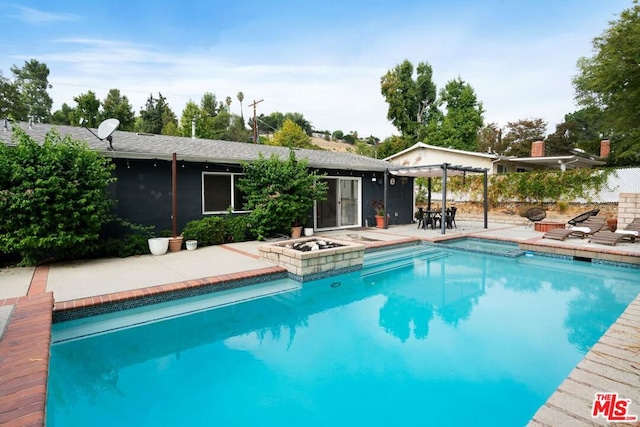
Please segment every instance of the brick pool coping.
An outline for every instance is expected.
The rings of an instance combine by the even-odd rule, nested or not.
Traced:
[[[45,418],[47,385],[52,322],[54,313],[129,301],[156,295],[170,294],[193,288],[198,288],[253,278],[260,275],[281,273],[284,269],[276,267],[173,283],[146,288],[55,303],[53,293],[46,291],[49,266],[42,266],[35,269],[27,296],[0,300],[0,306],[13,306],[13,312],[0,345],[0,424],[4,427],[33,426],[44,426]],[[640,343],[640,294],[630,305],[535,415],[529,425],[537,427],[558,425],[562,420],[595,425],[605,424],[603,420],[590,418],[590,405],[594,392],[608,391],[619,392],[622,398],[632,399],[630,414],[640,415]],[[404,238],[391,241],[363,242],[368,250],[377,250],[389,246],[416,243],[426,239]],[[626,261],[629,256],[616,250],[598,247],[594,252],[607,253],[607,259]],[[567,249],[546,244],[550,253],[557,249]],[[527,241],[540,251],[543,247],[534,244],[537,239]],[[636,256],[633,263],[640,264],[640,258]]]

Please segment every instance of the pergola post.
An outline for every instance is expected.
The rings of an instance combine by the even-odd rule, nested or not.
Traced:
[[[484,228],[487,229],[488,227],[488,174],[487,170],[485,170],[483,176],[484,191],[483,195],[484,203]]]
[[[446,202],[447,180],[447,168],[448,164],[444,163],[442,166],[442,208],[440,224],[441,226],[441,235],[446,233]]]
[[[388,210],[387,197],[389,174],[389,169],[387,168],[384,172],[384,182],[383,203],[385,208],[384,215],[384,229],[388,229],[388,217],[389,219]]]

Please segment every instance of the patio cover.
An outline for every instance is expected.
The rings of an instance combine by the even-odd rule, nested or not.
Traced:
[[[483,187],[484,229],[488,228],[488,206],[487,187],[488,181],[487,177],[488,173],[488,168],[482,168],[472,167],[457,165],[452,165],[448,163],[441,164],[389,168],[385,171],[384,190],[384,204],[387,205],[388,175],[412,177],[428,177],[428,194],[429,206],[431,199],[431,177],[442,177],[442,219],[446,214],[447,180],[448,176],[464,176],[471,173],[479,173],[483,174]],[[445,235],[446,229],[445,221],[441,221],[441,233]],[[388,219],[385,215],[385,228],[388,227]]]

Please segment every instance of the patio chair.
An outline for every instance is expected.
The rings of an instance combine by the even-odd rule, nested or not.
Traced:
[[[543,208],[537,207],[533,207],[531,208],[530,208],[525,212],[523,216],[530,220],[529,221],[526,226],[527,228],[536,222],[537,222],[541,221],[546,218],[546,212]]]
[[[543,235],[544,238],[559,240],[564,240],[570,237],[576,237],[583,238],[595,234],[606,226],[604,217],[602,218],[590,217],[590,218],[580,223],[579,227],[572,226],[569,228],[559,228],[550,230]]]
[[[636,218],[623,229],[619,229],[614,232],[607,230],[601,230],[594,234],[590,238],[590,242],[609,245],[613,246],[622,241],[629,241],[633,244],[640,233],[640,218]]]
[[[599,213],[599,209],[595,209],[588,211],[581,214],[569,220],[567,223],[568,224],[572,226],[575,226],[582,223],[590,218],[590,217],[595,216]]]
[[[445,220],[445,223],[447,228],[451,229],[455,227],[457,230],[457,226],[455,222],[455,218],[457,210],[457,208],[456,207],[452,207],[446,210]]]

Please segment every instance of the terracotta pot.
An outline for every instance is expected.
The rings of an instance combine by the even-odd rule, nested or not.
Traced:
[[[177,236],[179,237],[175,237],[169,238],[169,251],[172,252],[177,252],[181,250],[182,249],[183,237],[181,236]]]
[[[294,238],[300,238],[302,234],[302,226],[293,226],[291,230],[291,237]]]
[[[376,227],[379,228],[384,228],[384,216],[377,215],[375,216],[376,222]]]
[[[609,228],[610,231],[615,232],[617,228],[617,219],[607,219],[607,224]]]

